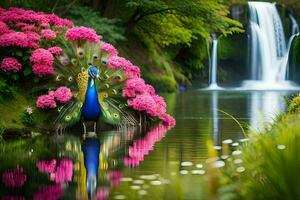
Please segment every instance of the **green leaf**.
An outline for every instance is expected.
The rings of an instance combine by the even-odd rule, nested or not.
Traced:
[[[23,57],[23,52],[20,50],[16,50],[16,55],[21,57],[22,55]]]
[[[23,71],[24,76],[28,76],[28,75],[32,74],[32,71],[30,67],[25,67],[25,69]]]
[[[18,80],[19,79],[19,75],[17,74],[12,74],[12,76],[11,76],[13,80]]]

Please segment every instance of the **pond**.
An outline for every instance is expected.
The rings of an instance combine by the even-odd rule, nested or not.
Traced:
[[[166,99],[169,111],[177,120],[177,125],[169,131],[165,126],[159,125],[148,130],[132,129],[101,132],[96,135],[91,134],[83,138],[80,130],[75,133],[67,133],[63,135],[41,136],[18,140],[8,140],[0,145],[0,170],[2,178],[0,185],[0,196],[4,199],[12,197],[19,197],[19,199],[49,199],[50,195],[54,199],[203,199],[207,198],[207,191],[205,185],[205,177],[206,171],[205,164],[207,157],[207,139],[214,141],[215,149],[219,149],[225,139],[232,146],[238,145],[244,137],[241,126],[245,128],[249,125],[255,130],[260,130],[285,109],[284,97],[290,93],[277,91],[193,91],[176,94],[167,94],[163,95]]]

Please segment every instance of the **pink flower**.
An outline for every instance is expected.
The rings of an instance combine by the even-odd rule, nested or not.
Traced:
[[[55,32],[49,29],[44,29],[46,30],[42,30],[41,33],[42,37],[43,37],[50,40],[54,40],[56,37],[56,36]]]
[[[122,171],[109,171],[108,176],[109,181],[110,179],[111,184],[113,187],[117,187],[120,183],[122,177],[124,176]]]
[[[58,56],[62,54],[62,49],[59,47],[55,47],[57,46],[48,48],[48,51],[54,55],[54,56]]]
[[[17,188],[22,187],[27,179],[27,176],[24,174],[23,169],[22,167],[17,167],[14,169],[5,171],[2,176],[2,180],[3,182],[6,187]]]
[[[69,21],[71,20],[61,18],[54,14],[47,14],[46,17],[49,21],[49,24],[54,25],[59,28],[64,28],[65,26],[68,27],[73,27],[73,22]],[[44,27],[46,27],[45,25],[48,25],[44,23]],[[42,22],[41,26],[43,24]]]
[[[53,95],[49,95],[50,94],[46,95],[43,95],[39,96],[36,102],[36,106],[41,109],[53,108],[57,108],[55,107],[57,106]]]
[[[157,116],[156,103],[154,99],[149,95],[145,94],[143,95],[139,95],[137,96],[133,99],[128,99],[127,103],[128,103],[129,107],[130,106],[134,109],[138,111],[145,111],[148,115],[153,116],[151,117]]]
[[[12,57],[7,57],[3,59],[1,63],[0,69],[5,72],[9,71],[16,72],[20,71],[22,67],[22,66],[18,61],[16,58]]]
[[[108,61],[109,67],[114,68],[124,68],[124,69],[128,67],[128,66],[132,66],[132,63],[126,59],[122,57],[117,56],[114,56],[110,57]]]
[[[156,111],[155,116],[160,116],[166,113],[166,104],[164,100],[161,96],[155,95],[152,96],[152,97],[154,100],[156,104]]]
[[[127,80],[123,89],[122,94],[123,97],[134,97],[139,94],[143,94],[146,90],[146,85],[143,79],[139,78],[135,78]]]
[[[37,162],[37,168],[38,168],[40,172],[45,173],[53,173],[55,171],[56,165],[56,161],[57,160],[53,159],[49,161],[43,160],[41,160]]]
[[[54,57],[52,55],[48,50],[41,48],[34,50],[31,55],[30,57],[30,61],[35,64],[39,64],[48,65],[52,66],[54,61]]]
[[[73,164],[72,160],[68,159],[69,158],[64,158],[57,167],[56,172],[53,174],[52,175],[51,180],[56,182],[57,183],[61,183],[70,182],[72,180],[73,170]]]
[[[33,31],[37,32],[39,29],[33,25],[27,24],[26,24],[20,28],[22,29],[20,30],[25,31]]]
[[[55,99],[61,103],[65,103],[69,102],[72,98],[72,94],[71,90],[67,87],[60,87],[55,91],[54,95]]]
[[[111,56],[117,56],[118,54],[118,52],[111,44],[107,43],[103,43],[101,46],[101,50],[106,52]]]
[[[136,78],[141,76],[141,73],[139,67],[132,65],[127,66],[125,69],[124,67],[125,75],[129,78]]]
[[[4,34],[5,33],[9,32],[9,28],[8,27],[4,22],[0,21],[0,35]]]
[[[34,74],[40,77],[47,76],[45,75],[50,75],[54,73],[54,69],[53,66],[45,64],[41,64],[37,63],[38,64],[34,64],[32,67],[32,70]]]
[[[13,46],[24,48],[35,48],[36,46],[36,44],[29,40],[27,34],[26,34],[22,32],[18,32],[12,31],[14,32],[3,33],[5,34],[0,35],[0,47],[4,47]]]
[[[63,195],[63,191],[62,187],[58,184],[54,185],[52,185],[44,186],[40,187],[38,191],[34,193],[33,198],[33,200],[56,200],[61,199],[62,195]]]
[[[152,85],[146,84],[146,92],[152,96],[156,94],[154,87]]]
[[[102,37],[98,35],[94,29],[81,26],[80,27],[76,27],[69,29],[66,33],[66,38],[69,40],[85,40],[91,42],[99,42]]]
[[[164,113],[161,117],[160,115],[160,118],[163,122],[163,124],[166,124],[164,125],[172,127],[176,125],[176,120],[171,116],[165,113],[165,115]]]

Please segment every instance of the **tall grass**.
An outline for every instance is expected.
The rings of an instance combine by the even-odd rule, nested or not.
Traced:
[[[242,144],[239,148],[241,154],[234,153],[231,157],[226,160],[226,165],[221,171],[219,182],[220,181],[222,186],[219,189],[220,199],[227,199],[266,200],[270,199],[275,200],[296,200],[300,199],[300,117],[297,115],[288,115],[283,121],[277,122],[276,126],[266,130],[262,133],[258,134],[252,134],[252,137],[246,143]]]

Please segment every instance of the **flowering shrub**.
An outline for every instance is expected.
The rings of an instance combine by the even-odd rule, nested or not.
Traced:
[[[72,180],[73,170],[73,164],[72,160],[68,159],[69,158],[64,158],[57,167],[55,172],[53,173],[51,173],[50,179],[55,182],[57,183],[61,183],[70,182]]]
[[[101,46],[101,50],[106,52],[111,56],[117,56],[118,54],[118,52],[111,44],[107,43],[103,43]]]
[[[46,29],[41,31],[41,36],[45,38],[50,40],[54,40],[56,37],[56,36],[55,32],[49,29]]]
[[[61,55],[62,53],[62,49],[60,47],[54,46],[56,47],[52,47],[48,48],[48,50],[52,55],[57,56]]]
[[[118,56],[118,52],[113,45],[101,41],[102,36],[98,35],[94,29],[81,26],[79,27],[74,27],[72,22],[66,19],[63,19],[53,14],[49,14],[16,8],[9,8],[8,10],[0,9],[0,47],[6,48],[15,50],[14,52],[8,51],[3,53],[0,57],[1,64],[0,69],[3,72],[18,72],[22,69],[25,76],[29,75],[33,72],[35,82],[42,78],[55,74],[67,72],[73,73],[77,71],[69,68],[81,66],[87,61],[81,57],[86,55],[91,57],[99,63],[103,63],[103,68],[111,68],[108,70],[122,70],[126,77],[119,83],[122,84],[124,79],[126,81],[123,87],[122,94],[124,98],[124,103],[127,101],[128,106],[134,110],[141,112],[151,118],[161,119],[165,125],[171,126],[175,125],[175,120],[166,113],[166,104],[163,98],[157,95],[154,88],[146,83],[141,77],[141,72],[139,67],[134,65],[128,60],[122,57]],[[37,98],[36,106],[41,109],[56,108],[58,103],[64,104],[70,102],[75,95],[68,87],[62,86],[46,95],[42,95]],[[97,61],[99,55],[90,55],[90,52],[84,52],[97,49],[101,51],[102,60]],[[20,76],[16,75],[11,78],[16,79]],[[65,47],[72,44],[74,48]],[[70,87],[71,81],[69,81],[67,85]],[[84,49],[81,52],[80,48]],[[21,60],[25,62],[20,63]]]
[[[54,93],[54,95],[55,99],[61,103],[66,103],[70,101],[72,97],[72,93],[70,89],[66,87],[59,87]]]
[[[81,26],[80,27],[76,27],[69,29],[66,33],[66,38],[69,40],[85,40],[91,42],[99,42],[102,37],[98,35],[94,29]]]
[[[22,66],[18,61],[16,58],[12,57],[7,57],[3,59],[1,63],[0,69],[5,72],[10,71],[15,72],[19,72],[17,71],[21,70]]]
[[[54,99],[54,95],[49,94],[47,95],[43,95],[39,96],[36,102],[36,106],[39,108],[43,109],[52,108],[56,108],[56,106],[57,106],[55,101]]]
[[[6,187],[17,188],[22,187],[27,179],[27,177],[24,173],[24,171],[22,167],[17,167],[14,169],[5,171],[2,176],[2,180],[4,184]]]

